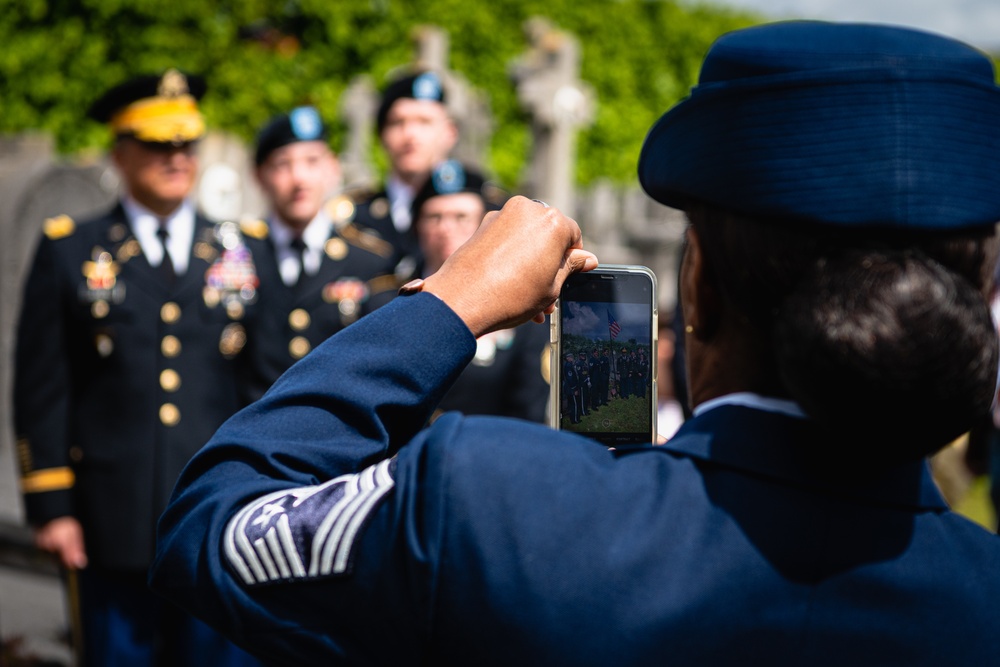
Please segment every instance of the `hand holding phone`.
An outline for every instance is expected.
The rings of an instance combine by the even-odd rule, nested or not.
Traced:
[[[551,423],[553,427],[584,434],[607,446],[617,446],[654,443],[656,439],[656,342],[657,332],[656,279],[651,270],[642,266],[601,265],[594,271],[571,275],[564,284],[552,320],[552,342]]]

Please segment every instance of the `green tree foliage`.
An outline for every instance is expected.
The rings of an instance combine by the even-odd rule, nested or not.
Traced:
[[[642,137],[658,116],[684,95],[696,79],[699,63],[711,42],[723,32],[752,23],[752,17],[721,8],[659,0],[345,0],[0,0],[0,134],[40,129],[53,135],[61,152],[69,154],[107,147],[107,130],[86,118],[86,108],[107,88],[132,75],[161,71],[171,66],[206,75],[210,88],[203,105],[209,124],[251,140],[255,129],[273,114],[301,103],[316,104],[339,134],[338,101],[353,76],[368,73],[380,87],[390,71],[412,60],[414,29],[432,23],[449,32],[450,66],[489,97],[496,126],[488,165],[507,185],[516,185],[529,151],[530,136],[510,78],[511,63],[528,47],[523,25],[530,17],[543,16],[581,41],[583,78],[597,94],[596,122],[580,135],[577,176],[583,184],[604,177],[620,182],[632,181]]]

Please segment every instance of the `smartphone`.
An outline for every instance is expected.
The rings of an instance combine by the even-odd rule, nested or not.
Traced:
[[[656,440],[656,376],[657,314],[656,279],[652,271],[645,266],[601,265],[595,270],[571,275],[564,284],[551,319],[551,384],[550,423],[554,428],[579,433],[610,447],[653,444]]]

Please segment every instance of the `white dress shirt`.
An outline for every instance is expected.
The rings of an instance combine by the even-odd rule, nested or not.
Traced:
[[[195,223],[195,213],[193,204],[186,200],[165,219],[165,226],[168,232],[167,247],[175,272],[179,277],[187,271],[193,239]],[[122,198],[122,203],[132,231],[139,243],[144,255],[151,266],[159,267],[163,260],[163,245],[158,235],[162,219],[126,194]]]
[[[693,409],[693,413],[696,417],[714,408],[724,405],[734,405],[752,408],[768,412],[772,412],[803,419],[808,417],[797,403],[789,400],[763,396],[752,392],[736,392],[711,399],[702,403]]]
[[[269,219],[272,239],[274,243],[280,273],[285,284],[291,286],[297,283],[301,269],[299,254],[290,246],[297,233],[273,214]],[[306,245],[302,260],[307,274],[312,276],[319,271],[326,242],[330,238],[332,223],[329,217],[322,211],[310,222],[302,233],[302,238]]]
[[[393,175],[388,180],[386,184],[386,193],[390,206],[390,213],[395,228],[401,233],[408,231],[412,225],[411,214],[411,206],[416,193],[414,189]]]

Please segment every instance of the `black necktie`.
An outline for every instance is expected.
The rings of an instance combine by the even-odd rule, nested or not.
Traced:
[[[157,235],[161,242],[163,250],[163,258],[159,267],[159,272],[167,285],[172,285],[176,277],[175,269],[169,252],[167,243],[169,235],[165,222],[162,222],[157,232]]]
[[[307,249],[307,246],[301,237],[297,237],[291,240],[290,247],[295,253],[299,262],[299,267],[300,269],[297,280],[292,287],[299,287],[304,283],[306,278],[305,261],[305,253]]]

